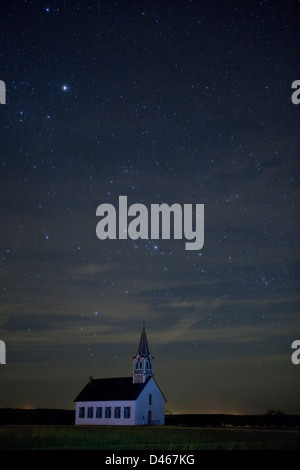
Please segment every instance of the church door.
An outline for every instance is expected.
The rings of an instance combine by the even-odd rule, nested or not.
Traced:
[[[152,412],[150,409],[148,412],[148,422],[147,420],[149,426],[150,424],[151,426],[152,418]]]

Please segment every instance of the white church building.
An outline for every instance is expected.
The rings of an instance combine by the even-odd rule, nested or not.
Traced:
[[[83,389],[75,399],[76,404],[75,425],[149,425],[153,424],[164,425],[164,404],[166,400],[155,381],[153,377],[153,358],[150,353],[148,345],[145,327],[143,327],[137,353],[133,358],[133,377],[109,378],[97,379],[89,378],[89,381]]]

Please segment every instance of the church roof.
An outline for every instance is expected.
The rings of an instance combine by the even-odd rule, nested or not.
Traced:
[[[149,376],[144,383],[138,383],[134,384],[132,377],[124,377],[122,378],[115,378],[93,379],[83,389],[75,399],[74,402],[85,401],[105,401],[128,400],[136,400],[151,378]]]
[[[139,355],[142,357],[147,357],[151,354],[150,353],[148,345],[145,327],[144,325],[143,327],[139,344],[137,355]]]

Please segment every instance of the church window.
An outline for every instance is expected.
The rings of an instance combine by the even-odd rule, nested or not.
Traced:
[[[135,367],[137,370],[139,366],[139,362],[137,361],[136,361]]]
[[[105,407],[105,418],[111,418],[111,407]]]
[[[115,407],[114,410],[114,418],[119,419],[121,416],[121,407]]]
[[[93,418],[93,407],[88,407],[87,417],[89,418]]]
[[[96,418],[102,418],[102,407],[96,407]]]
[[[84,418],[85,414],[85,407],[79,407],[79,418]]]
[[[126,406],[128,407],[124,407],[124,418],[129,419],[130,417],[130,406]]]
[[[152,394],[149,394],[149,405],[152,405]]]
[[[142,361],[140,361],[139,366],[140,369],[142,369]]]

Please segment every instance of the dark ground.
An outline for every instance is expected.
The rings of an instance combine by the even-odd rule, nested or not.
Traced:
[[[235,426],[258,427],[267,427],[293,428],[300,427],[300,415],[238,415],[216,414],[175,414],[173,415],[166,415],[165,420],[165,425],[181,426],[206,427],[230,427]],[[38,424],[43,425],[70,425],[74,424],[75,418],[75,410],[47,409],[15,409],[7,408],[5,409],[0,409],[0,425],[12,425],[23,424],[34,425]]]

